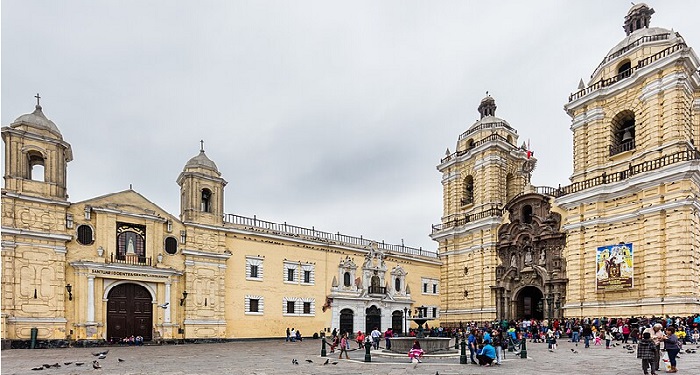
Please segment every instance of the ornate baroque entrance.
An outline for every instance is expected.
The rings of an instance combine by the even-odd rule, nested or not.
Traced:
[[[565,244],[565,234],[560,232],[561,218],[559,214],[551,211],[550,197],[535,193],[529,193],[514,198],[504,207],[510,212],[510,223],[505,224],[499,228],[497,249],[500,263],[496,270],[496,285],[492,287],[496,298],[497,318],[502,319],[547,319],[564,317],[560,307],[564,305],[567,280],[562,250]]]
[[[116,286],[108,293],[107,314],[107,338],[111,341],[132,336],[142,336],[146,342],[152,340],[152,299],[150,294],[145,287],[135,284],[128,283]]]
[[[365,332],[371,332],[374,328],[378,328],[381,332],[382,327],[381,326],[381,311],[375,304],[366,309],[366,325]]]

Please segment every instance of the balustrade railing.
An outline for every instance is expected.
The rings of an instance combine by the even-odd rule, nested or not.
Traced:
[[[386,294],[386,287],[374,286],[369,286],[368,291],[369,294]]]
[[[462,140],[466,138],[470,135],[481,130],[487,129],[500,128],[504,128],[509,130],[517,134],[517,130],[514,129],[506,123],[502,121],[486,123],[479,124],[479,125],[464,132],[459,136],[459,140]]]
[[[635,149],[635,141],[636,140],[632,139],[631,140],[623,142],[621,144],[613,146],[611,144],[610,149],[610,156],[612,156],[617,154]]]
[[[680,50],[687,48],[686,43],[679,43],[662,50],[653,55],[647,57],[638,61],[637,65],[610,78],[603,78],[590,86],[571,94],[569,98],[569,102],[576,100],[594,91],[614,84],[622,80],[631,76],[635,71],[644,67],[660,59],[670,55]]]
[[[460,226],[489,217],[498,217],[502,216],[502,209],[499,207],[493,207],[488,209],[481,211],[477,213],[466,215],[453,215],[444,222],[439,224],[432,225],[432,232],[433,234],[441,231]]]
[[[362,236],[358,237],[346,235],[339,233],[333,233],[316,230],[315,227],[308,228],[291,225],[284,223],[277,223],[261,220],[255,216],[251,218],[233,214],[223,214],[223,223],[242,226],[249,230],[271,234],[292,237],[302,237],[319,242],[363,248],[375,243],[378,249],[388,251],[420,256],[436,258],[438,253],[432,251],[406,246],[402,244],[390,244],[363,238]]]
[[[505,142],[509,144],[514,148],[516,147],[510,143],[508,139],[498,134],[490,134],[490,135],[478,141],[474,142],[470,148],[466,150],[457,151],[441,159],[441,163],[443,163],[457,157],[459,157],[467,153],[473,149],[486,143],[491,142],[500,141]]]
[[[640,45],[645,43],[650,42],[661,40],[666,40],[670,37],[670,33],[662,33],[664,34],[650,35],[641,37],[629,44],[612,53],[604,58],[599,65],[595,70],[596,71],[602,66],[606,63],[622,55],[628,51]]]
[[[138,254],[126,254],[122,255],[113,253],[110,253],[109,263],[124,264],[128,265],[151,266],[152,262],[152,257],[139,256]]]

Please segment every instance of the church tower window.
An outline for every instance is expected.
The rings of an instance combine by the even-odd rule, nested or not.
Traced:
[[[43,182],[45,181],[45,162],[44,158],[40,153],[35,151],[32,151],[27,154],[28,162],[29,177],[31,180]]]
[[[528,205],[524,205],[522,209],[522,219],[524,223],[530,224],[532,223],[532,219],[533,213],[532,206]]]
[[[394,288],[397,292],[401,291],[401,279],[398,277],[396,277],[395,280],[395,284]]]
[[[474,181],[473,176],[470,175],[465,178],[464,183],[464,193],[463,197],[461,201],[462,205],[468,205],[473,203],[474,201]]]
[[[630,77],[632,71],[631,68],[632,68],[630,60],[626,60],[620,64],[617,70],[617,79],[620,80]]]
[[[635,147],[635,132],[636,124],[634,111],[626,110],[621,112],[612,119],[611,134],[610,156],[612,156],[622,152],[633,150]]]
[[[345,272],[344,275],[344,286],[346,287],[350,287],[351,285],[351,276],[349,272]]]
[[[201,195],[201,211],[204,212],[211,212],[211,202],[212,194],[210,190],[208,189],[203,189]]]

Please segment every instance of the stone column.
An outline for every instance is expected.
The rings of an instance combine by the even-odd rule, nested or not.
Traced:
[[[171,285],[168,281],[165,285],[165,303],[167,303],[166,307],[164,310],[164,323],[170,323],[171,319],[171,306],[170,302],[171,298]]]
[[[95,308],[94,283],[95,275],[88,275],[87,299],[87,323],[95,323]]]

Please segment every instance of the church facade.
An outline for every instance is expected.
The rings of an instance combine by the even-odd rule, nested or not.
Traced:
[[[518,147],[517,131],[506,121],[495,116],[496,101],[487,95],[478,107],[482,118],[459,136],[456,152],[448,152],[437,167],[442,174],[444,214],[440,223],[433,226],[432,237],[440,246],[443,323],[448,326],[474,320],[599,316],[660,315],[686,315],[700,311],[700,152],[696,146],[700,140],[700,60],[677,31],[649,26],[654,10],[641,3],[633,6],[624,20],[625,39],[612,48],[592,74],[590,81],[571,94],[565,109],[572,119],[573,145],[573,173],[567,186],[535,187],[528,182],[537,162],[526,145]]]
[[[66,172],[73,155],[71,145],[64,140],[57,126],[45,116],[39,103],[33,113],[23,115],[1,130],[5,148],[5,185],[2,191],[2,338],[14,347],[27,347],[33,335],[43,345],[65,345],[71,341],[117,341],[130,336],[141,336],[146,340],[220,340],[242,338],[284,337],[286,328],[294,328],[307,337],[336,329],[347,332],[393,329],[404,333],[411,324],[409,317],[420,312],[439,322],[439,262],[436,253],[410,247],[373,242],[366,239],[223,213],[225,179],[203,149],[186,163],[176,182],[180,185],[180,216],[171,215],[132,189],[77,202],[68,202]]]

